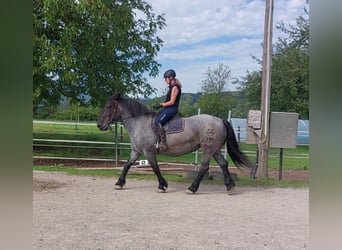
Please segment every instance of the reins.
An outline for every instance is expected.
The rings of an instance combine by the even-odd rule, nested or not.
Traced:
[[[132,113],[128,107],[128,113],[131,115],[127,117],[121,117],[120,121],[124,122],[132,118],[136,118],[137,117],[147,115],[146,113],[136,114],[138,115],[132,115]],[[114,119],[114,117],[117,111],[118,107],[119,100],[115,100],[113,104],[113,110],[111,116],[110,122],[112,123]]]
[[[110,123],[112,123],[114,118],[114,116],[117,110],[117,105],[118,107],[117,102],[116,100],[114,103],[114,106],[110,121]]]
[[[122,118],[121,117],[122,122],[123,122],[132,118],[138,117],[136,116],[128,116],[130,117]]]

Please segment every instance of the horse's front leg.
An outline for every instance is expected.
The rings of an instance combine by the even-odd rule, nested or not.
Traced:
[[[130,168],[139,157],[140,155],[141,154],[137,152],[133,150],[132,149],[129,160],[126,162],[123,168],[123,170],[118,180],[115,185],[116,187],[116,189],[122,189],[126,182],[126,176]]]
[[[166,192],[168,185],[168,184],[164,178],[161,174],[160,169],[158,165],[156,157],[156,153],[152,152],[146,152],[145,155],[148,160],[149,161],[152,168],[154,172],[158,179],[159,184],[158,189],[159,192]]]

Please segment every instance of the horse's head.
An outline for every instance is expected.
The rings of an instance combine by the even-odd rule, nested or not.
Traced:
[[[97,125],[100,130],[107,130],[111,123],[120,119],[121,113],[119,110],[119,104],[120,94],[114,94],[109,98],[100,115],[97,122]]]

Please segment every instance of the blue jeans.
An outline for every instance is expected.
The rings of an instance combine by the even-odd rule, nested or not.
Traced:
[[[155,120],[155,125],[158,126],[159,122],[162,126],[164,125],[174,117],[178,112],[178,111],[177,107],[166,107],[159,113]]]

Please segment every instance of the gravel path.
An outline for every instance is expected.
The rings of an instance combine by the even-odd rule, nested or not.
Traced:
[[[185,190],[189,184],[185,184],[169,182],[168,193],[162,194],[156,192],[157,180],[147,181],[128,179],[124,190],[114,190],[114,184],[117,179],[96,177],[67,175],[61,172],[47,172],[33,171],[33,249],[95,249],[166,249],[170,250],[197,249],[206,249],[210,250],[221,249],[308,249],[309,231],[309,188],[295,189],[237,187],[235,195],[227,195],[224,185],[201,185],[196,195],[185,195]]]

